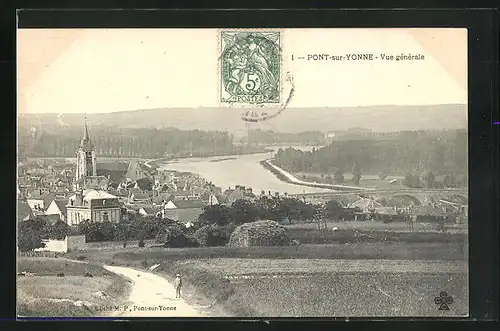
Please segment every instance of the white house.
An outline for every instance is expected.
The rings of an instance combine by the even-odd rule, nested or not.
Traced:
[[[68,200],[61,200],[57,199],[52,201],[45,211],[45,215],[58,215],[61,220],[65,222],[67,222],[67,210],[66,206],[68,202]]]

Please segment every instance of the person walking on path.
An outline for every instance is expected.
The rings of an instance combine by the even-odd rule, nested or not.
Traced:
[[[181,296],[181,292],[182,282],[181,275],[179,274],[177,274],[175,279],[174,281],[174,285],[176,293],[176,298],[180,298]]]

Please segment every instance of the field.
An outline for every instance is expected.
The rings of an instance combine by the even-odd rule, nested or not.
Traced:
[[[401,183],[405,176],[389,176],[385,179],[381,180],[378,174],[363,174],[360,181],[356,186],[370,188],[391,189],[406,188]],[[302,180],[312,182],[316,181],[318,183],[326,183],[328,182],[321,178],[321,174],[300,172],[292,173],[296,178]],[[352,181],[353,173],[344,173],[344,185],[354,185]],[[393,185],[389,182],[394,179],[398,180]]]
[[[351,244],[303,245],[292,247],[261,247],[239,248],[222,247],[170,249],[149,247],[143,248],[132,247],[124,249],[102,250],[73,253],[68,257],[136,268],[146,268],[159,262],[159,267],[154,271],[170,279],[177,273],[182,273],[187,289],[221,307],[230,315],[239,317],[262,316],[363,316],[375,314],[379,316],[439,316],[443,311],[438,311],[433,299],[443,290],[454,296],[454,303],[447,315],[452,316],[467,314],[468,300],[467,260],[462,246],[454,242],[407,243],[403,242],[360,242]]]
[[[374,221],[347,221],[345,222],[328,222],[326,227],[330,230],[336,227],[341,230],[361,230],[368,231],[375,230],[380,231],[403,232],[410,232],[407,223],[403,222],[396,222],[386,223]],[[413,232],[435,232],[438,225],[434,223],[414,222],[413,227]],[[301,222],[303,223],[287,224],[283,225],[288,229],[316,229],[318,224],[314,222],[308,223]],[[446,231],[452,233],[459,232],[466,233],[468,230],[468,224],[445,224]]]
[[[84,316],[97,316],[102,314],[98,311],[98,307],[121,304],[128,293],[130,287],[128,282],[98,265],[77,262],[62,258],[19,258],[18,263],[18,272],[30,272],[32,276],[18,276],[17,281],[18,309],[18,315],[27,317],[38,316],[73,317]],[[99,291],[105,292],[106,296],[102,298],[93,294]],[[64,273],[64,277],[56,277],[60,272]],[[85,273],[90,273],[92,277],[84,277]],[[79,305],[78,301],[84,304]]]

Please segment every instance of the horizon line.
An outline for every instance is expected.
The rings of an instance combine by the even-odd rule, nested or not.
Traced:
[[[165,109],[180,109],[184,110],[188,109],[192,110],[207,109],[227,109],[247,111],[253,108],[242,107],[240,108],[238,107],[234,108],[228,107],[160,107],[156,108],[136,109],[113,111],[107,112],[85,113],[61,113],[55,112],[33,113],[25,112],[27,113],[21,113],[17,112],[17,116],[36,115],[96,115],[121,113],[132,112],[149,111]],[[442,106],[448,105],[449,106],[468,106],[468,103],[439,103],[437,104],[407,105],[399,105],[383,104],[379,105],[359,106],[334,106],[312,107],[291,107],[286,109],[339,109],[343,108],[347,109],[360,108],[392,107],[419,107]],[[282,107],[265,107],[265,109],[279,109]],[[257,106],[254,108],[263,109]]]

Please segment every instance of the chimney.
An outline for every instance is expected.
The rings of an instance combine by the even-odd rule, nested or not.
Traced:
[[[270,190],[268,192],[269,196],[272,196],[272,194]]]

